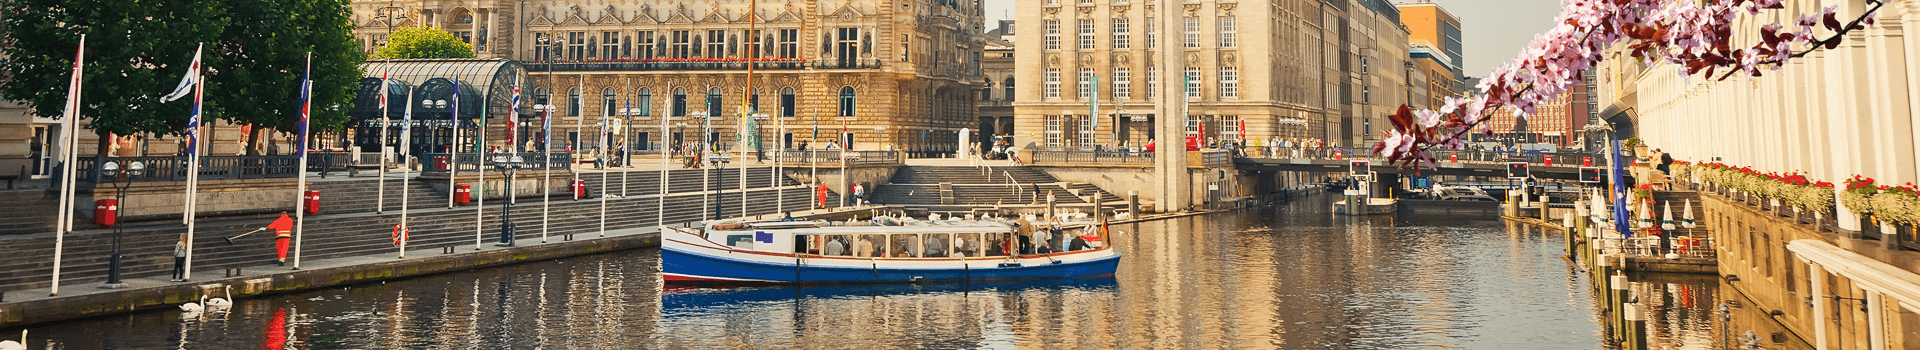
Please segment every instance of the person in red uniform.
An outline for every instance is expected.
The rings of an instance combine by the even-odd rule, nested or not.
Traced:
[[[294,222],[283,212],[278,219],[274,220],[267,228],[274,231],[276,243],[277,261],[280,266],[284,266],[290,241],[292,237],[292,233]]]

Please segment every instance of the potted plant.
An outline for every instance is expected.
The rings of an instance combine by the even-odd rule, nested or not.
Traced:
[[[1894,226],[1896,230],[1892,233],[1906,231],[1905,228],[1920,221],[1920,203],[1915,202],[1920,199],[1920,193],[1917,193],[1914,184],[1907,183],[1900,186],[1880,186],[1880,192],[1872,197],[1871,201],[1877,218]],[[1900,237],[1886,237],[1893,239]]]
[[[1870,217],[1874,215],[1872,198],[1879,192],[1878,188],[1873,179],[1858,175],[1854,175],[1845,181],[1845,189],[1839,196],[1839,201],[1845,208],[1859,216],[1861,221],[1863,230],[1871,224]]]

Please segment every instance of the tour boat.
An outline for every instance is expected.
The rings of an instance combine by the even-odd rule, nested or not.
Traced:
[[[1098,226],[1064,231],[1066,244],[1056,237],[1054,244],[1085,248],[1041,254],[1020,254],[1020,241],[1012,223],[993,220],[915,220],[880,217],[873,220],[839,223],[823,221],[767,222],[711,221],[699,227],[662,227],[662,274],[667,283],[706,284],[811,284],[1014,280],[1111,276],[1115,273],[1120,257]]]

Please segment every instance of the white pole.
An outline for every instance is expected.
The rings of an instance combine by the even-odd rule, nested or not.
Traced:
[[[817,171],[817,154],[818,146],[810,146],[809,149],[808,161],[810,173],[810,180],[811,184],[808,189],[810,199],[809,207],[811,211],[814,206],[813,200],[814,192],[817,191],[820,184]],[[810,108],[810,114],[814,114],[813,138],[811,142],[817,142],[819,123],[817,110],[817,106]],[[817,205],[821,207],[825,207],[824,198],[820,198]]]
[[[544,111],[543,126],[543,163],[541,168],[545,169],[543,173],[542,192],[543,196],[541,233],[542,243],[546,243],[548,235],[548,215],[550,208],[550,197],[551,164],[551,112],[555,107],[550,103]],[[553,86],[550,75],[549,86]],[[549,102],[553,102],[550,97]]]
[[[711,189],[711,167],[703,166],[702,197],[702,214],[698,221],[704,221],[711,215],[710,208],[710,194],[708,193]],[[697,161],[706,161],[712,141],[710,139],[711,131],[711,108],[707,112],[700,114],[703,119],[702,136],[702,142],[700,146],[700,157]]]
[[[458,147],[460,144],[458,108],[460,103],[458,89],[459,80],[457,74],[454,80],[456,86],[452,97],[451,126],[451,130],[453,141],[449,146],[446,153],[445,153],[449,163],[448,168],[448,208],[452,209],[456,207],[455,198],[455,189],[457,182]],[[423,169],[427,167],[432,165],[425,165]]]
[[[776,213],[785,217],[784,204],[784,192],[780,187],[781,182],[780,180],[783,176],[781,160],[786,146],[786,141],[784,123],[780,115],[769,116],[776,121],[777,131],[775,136],[776,144],[774,155],[775,164],[773,174],[770,178],[770,186],[775,189],[776,195]]]
[[[191,279],[194,254],[193,247],[195,232],[195,222],[193,216],[197,210],[197,185],[199,165],[199,153],[204,152],[205,140],[204,135],[198,135],[199,123],[205,121],[198,121],[189,125],[196,129],[189,131],[196,134],[193,141],[195,151],[189,154],[189,165],[186,202],[187,206],[185,214],[187,221],[187,255],[183,268],[183,279]],[[195,78],[195,102],[194,120],[201,120],[203,108],[204,77],[200,76]],[[195,64],[199,61],[197,48]]]
[[[75,178],[77,158],[77,120],[79,116],[78,104],[81,96],[80,81],[82,76],[84,56],[85,34],[82,34],[78,46],[68,93],[69,97],[66,103],[63,118],[62,134],[65,138],[60,143],[62,161],[63,165],[62,169],[59,208],[55,229],[56,243],[54,254],[50,296],[58,295],[60,282],[61,264],[64,247],[64,235],[72,230],[72,221],[76,215],[74,207],[74,187],[77,182]]]
[[[401,214],[399,228],[399,258],[405,258],[406,243],[410,240],[410,228],[407,224],[408,214],[408,200],[411,192],[407,190],[410,182],[411,174],[407,173],[411,170],[410,164],[411,118],[414,101],[414,89],[409,89],[406,102],[407,106],[403,116],[403,122],[401,128],[402,148],[395,150],[403,167],[401,193],[402,197]]]
[[[607,110],[603,110],[598,139],[599,139],[598,146],[602,166],[601,168],[602,192],[600,203],[600,218],[599,222],[600,230],[599,237],[605,237],[606,233],[606,223],[607,191],[610,178],[606,172],[613,165],[608,156],[611,152],[608,147],[609,114],[615,111]],[[605,108],[605,101],[602,102],[603,108]],[[627,91],[623,88],[623,94]]]
[[[389,154],[389,147],[388,143],[390,123],[390,104],[386,99],[390,82],[387,78],[387,73],[383,73],[382,85],[380,90],[382,115],[381,124],[381,139],[379,143],[381,150],[381,158],[379,162],[376,209],[376,214],[384,213],[384,182],[387,169],[387,161]],[[412,92],[409,88],[409,97]]]
[[[293,246],[294,250],[293,259],[293,269],[298,270],[301,263],[301,240],[304,235],[304,221],[306,182],[307,154],[310,124],[311,86],[310,70],[311,64],[311,52],[307,52],[307,76],[302,83],[302,93],[306,98],[303,102],[301,127],[297,152],[299,156],[298,176],[296,196],[296,224],[294,230]]]
[[[668,123],[669,116],[664,113],[659,116],[661,123],[661,131],[662,145],[667,147],[660,147],[661,155],[661,165],[660,188],[656,212],[657,226],[664,226],[664,202],[667,196],[669,178],[670,158],[674,146],[667,142],[670,138]]]
[[[740,196],[739,200],[741,209],[738,215],[743,218],[747,217],[749,214],[747,210],[747,175],[744,160],[745,160],[744,153],[748,145],[749,126],[751,122],[751,116],[743,113],[741,117],[740,129],[736,130],[737,139],[736,144],[737,148],[736,153],[742,164],[737,173],[740,191]]]

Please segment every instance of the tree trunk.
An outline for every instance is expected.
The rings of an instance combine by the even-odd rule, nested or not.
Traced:
[[[96,145],[96,158],[115,156],[110,152],[112,145],[112,140],[110,132],[95,130],[97,138]]]
[[[258,125],[255,125],[250,128],[248,135],[246,135],[247,141],[245,142],[246,148],[243,154],[250,156],[259,156],[258,145],[260,136],[263,131]]]

